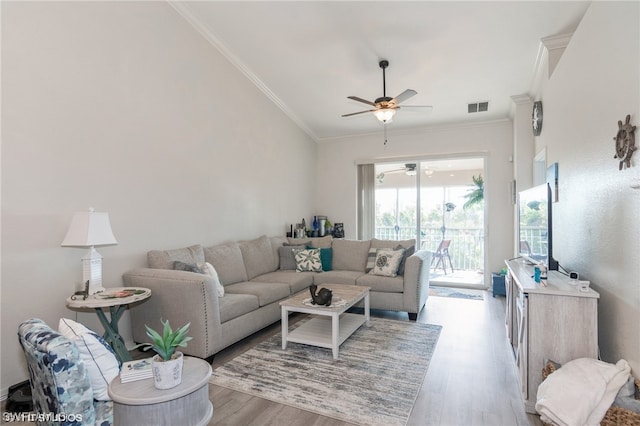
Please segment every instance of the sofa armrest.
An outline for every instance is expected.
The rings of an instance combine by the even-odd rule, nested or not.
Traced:
[[[124,286],[142,287],[151,289],[151,297],[130,307],[133,337],[134,341],[139,343],[151,341],[146,334],[145,325],[157,330],[162,330],[161,320],[169,320],[173,329],[181,327],[187,323],[191,324],[188,333],[193,339],[188,344],[186,348],[179,348],[184,354],[202,358],[206,358],[214,354],[214,342],[221,339],[220,315],[217,290],[213,280],[210,276],[196,273],[173,270],[139,268],[126,272],[123,276]]]
[[[419,313],[426,302],[428,296],[429,286],[429,279],[431,259],[432,253],[427,250],[418,250],[406,260],[404,278],[404,306],[408,313]]]

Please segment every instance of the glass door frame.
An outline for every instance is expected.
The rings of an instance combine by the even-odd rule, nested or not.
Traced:
[[[487,196],[487,189],[490,185],[490,180],[487,173],[489,160],[487,152],[471,152],[470,153],[448,154],[425,156],[418,156],[391,158],[371,160],[374,166],[392,163],[416,163],[416,172],[415,180],[416,190],[415,194],[416,198],[416,215],[415,219],[416,225],[415,233],[416,237],[416,248],[421,247],[422,241],[422,237],[420,232],[421,226],[421,195],[420,195],[424,170],[420,167],[422,162],[435,161],[441,161],[479,158],[483,161],[482,174],[484,180],[483,215],[483,253],[484,253],[482,261],[483,267],[483,284],[480,288],[489,288],[491,281],[491,273],[488,268],[489,251],[488,236],[488,222],[490,203]]]

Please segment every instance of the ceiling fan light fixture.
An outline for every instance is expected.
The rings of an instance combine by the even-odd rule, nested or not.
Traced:
[[[386,108],[382,108],[374,111],[373,113],[376,117],[377,119],[383,123],[388,123],[392,121],[392,119],[396,112],[395,109]]]
[[[406,171],[406,175],[409,176],[415,176],[417,172],[416,171],[415,169],[410,169]]]

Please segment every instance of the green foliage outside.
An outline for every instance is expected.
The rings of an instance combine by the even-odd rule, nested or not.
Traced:
[[[473,188],[469,190],[465,197],[467,200],[463,206],[464,209],[467,209],[475,205],[479,204],[483,202],[484,192],[484,183],[481,173],[477,177],[472,175],[473,184]]]

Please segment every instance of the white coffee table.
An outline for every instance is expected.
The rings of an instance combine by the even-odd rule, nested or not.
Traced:
[[[333,293],[333,304],[328,307],[316,305],[311,305],[308,301],[311,295],[308,291],[300,293],[280,303],[282,314],[282,349],[286,350],[288,342],[292,342],[333,349],[333,359],[338,359],[339,346],[363,324],[370,321],[370,301],[369,296],[370,288],[352,285],[324,284],[317,288],[317,292],[322,288],[330,288]],[[288,318],[290,312],[306,313],[313,315],[311,319],[292,331],[289,331]],[[364,299],[364,315],[349,313],[345,311]]]

